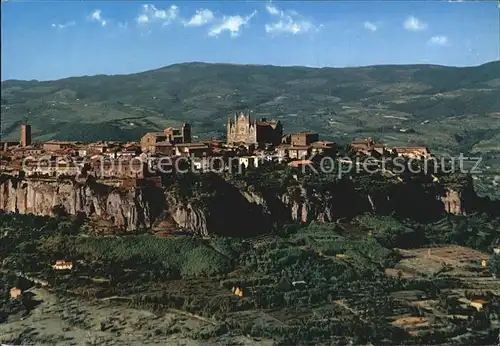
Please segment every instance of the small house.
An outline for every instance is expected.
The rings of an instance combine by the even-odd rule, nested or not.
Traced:
[[[470,300],[470,305],[475,308],[476,308],[477,311],[481,311],[482,310],[487,306],[489,302],[485,300],[481,299]]]
[[[239,287],[233,287],[232,289],[232,293],[240,297],[243,297],[243,290]]]
[[[289,168],[290,167],[299,168],[299,167],[311,165],[313,162],[310,160],[296,160],[288,163]]]
[[[203,143],[180,143],[175,145],[175,155],[178,156],[201,157],[210,155],[212,153],[211,149],[207,144]]]
[[[17,288],[18,287],[14,287],[10,289],[10,298],[12,299],[16,299],[20,297],[22,293],[21,289]]]
[[[71,270],[73,266],[72,262],[63,260],[57,260],[55,264],[51,267],[55,270]]]

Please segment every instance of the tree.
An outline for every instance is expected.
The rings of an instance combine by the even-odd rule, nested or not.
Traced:
[[[54,216],[59,217],[63,217],[68,215],[63,205],[59,204],[52,208],[52,212]]]
[[[492,255],[491,255],[488,261],[487,268],[490,273],[498,278],[500,278],[500,255],[498,254],[494,254]]]

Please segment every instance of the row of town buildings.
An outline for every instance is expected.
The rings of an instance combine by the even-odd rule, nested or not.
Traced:
[[[109,141],[90,143],[74,141],[51,141],[35,144],[31,143],[31,127],[27,124],[21,124],[21,137],[19,142],[0,142],[2,170],[15,174],[42,176],[73,176],[90,175],[104,179],[118,180],[143,179],[156,175],[155,170],[162,158],[168,157],[174,159],[169,161],[171,166],[175,160],[188,157],[196,169],[202,169],[206,163],[206,158],[220,157],[224,160],[237,158],[237,164],[245,167],[256,166],[265,161],[302,160],[314,155],[323,156],[335,156],[338,148],[334,142],[321,140],[318,133],[308,131],[288,134],[283,134],[283,127],[280,121],[262,119],[253,121],[249,113],[239,113],[227,121],[227,136],[225,141],[215,139],[193,142],[190,124],[185,123],[179,128],[170,127],[161,132],[150,132],[143,135],[139,142],[115,142]],[[350,145],[352,150],[367,155],[387,153],[387,147],[375,143],[370,139],[352,141]],[[393,153],[402,156],[426,158],[431,154],[426,147],[411,147],[409,148],[391,148]]]

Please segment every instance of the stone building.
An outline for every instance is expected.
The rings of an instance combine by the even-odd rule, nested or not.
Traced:
[[[9,150],[18,146],[19,146],[20,143],[15,141],[0,141],[0,150],[5,151],[9,151]]]
[[[368,154],[375,149],[375,143],[372,138],[369,138],[365,139],[359,139],[352,141],[350,145],[353,151],[358,152],[365,153],[363,154]]]
[[[89,174],[99,179],[143,179],[151,175],[152,173],[149,169],[148,163],[138,159],[127,160],[117,159],[112,160],[99,160],[91,161]]]
[[[16,299],[20,297],[21,297],[22,293],[21,289],[17,288],[18,287],[14,287],[10,289],[10,298],[12,299]]]
[[[311,144],[311,153],[314,154],[322,155],[327,156],[334,156],[337,152],[337,148],[335,143],[330,141],[316,141]]]
[[[192,138],[191,137],[191,127],[188,123],[184,123],[182,127],[180,128],[176,128],[170,127],[164,130],[164,134],[167,136],[167,140],[173,144],[187,143],[191,143]]]
[[[142,152],[148,151],[154,153],[162,150],[156,150],[159,148],[156,148],[158,144],[163,145],[168,142],[174,145],[177,144],[191,143],[191,126],[186,122],[181,128],[175,128],[171,127],[167,128],[162,132],[152,132],[146,133],[141,139],[140,144]]]
[[[273,120],[268,122],[264,117],[259,121],[252,121],[249,113],[246,114],[241,112],[239,116],[235,114],[234,119],[228,119],[227,126],[227,145],[242,145],[251,146],[249,145],[262,146],[269,144],[276,145],[280,143],[283,132],[282,122]]]
[[[180,156],[200,157],[207,156],[211,155],[211,147],[208,145],[204,143],[183,143],[181,144],[177,144],[175,147],[175,155]]]
[[[156,154],[161,154],[167,156],[171,156],[175,154],[175,148],[173,144],[169,141],[161,141],[163,142],[158,142],[155,144],[153,152]]]
[[[293,146],[306,146],[318,141],[319,141],[319,134],[314,132],[306,131],[308,132],[302,132],[294,133],[290,135],[290,144]]]
[[[150,133],[146,133],[141,139],[140,142],[141,150],[144,152],[148,151],[149,152],[154,153],[156,150],[156,144],[158,143],[167,141],[167,137],[164,132],[148,132]]]
[[[399,156],[401,156],[416,159],[427,159],[431,154],[428,148],[426,147],[420,147],[414,146],[416,147],[397,147],[393,148],[393,152]]]
[[[23,124],[21,124],[21,134],[20,143],[22,147],[25,147],[31,145],[31,126],[25,123]]]
[[[70,270],[73,268],[73,264],[71,261],[61,260],[57,260],[56,263],[51,267],[55,270]]]
[[[58,141],[50,141],[43,143],[42,147],[44,151],[50,152],[54,152],[63,150],[68,149],[74,149],[78,143],[78,142]]]
[[[12,154],[16,157],[18,157],[39,156],[43,154],[43,149],[37,147],[29,146],[25,146],[27,147],[22,147],[16,148],[12,150]]]
[[[310,156],[311,154],[311,148],[313,148],[309,145],[293,146],[290,144],[281,144],[281,145],[277,147],[277,152],[278,156],[282,158],[299,159],[303,159]]]

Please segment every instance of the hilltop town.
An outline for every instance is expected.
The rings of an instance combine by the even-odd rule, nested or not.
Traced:
[[[208,171],[211,159],[219,159],[226,163],[230,161],[246,168],[255,167],[264,162],[286,163],[291,166],[297,166],[309,162],[310,158],[329,157],[336,158],[338,154],[338,144],[331,141],[320,140],[320,134],[310,131],[285,134],[283,125],[279,120],[253,119],[249,113],[240,112],[229,118],[226,125],[227,135],[225,140],[213,138],[194,142],[190,124],[185,123],[179,128],[168,127],[162,132],[147,132],[136,142],[105,141],[90,143],[85,143],[78,141],[52,141],[33,143],[31,137],[31,127],[28,123],[21,125],[19,142],[0,142],[2,171],[15,176],[32,177],[74,177],[83,178],[91,176],[103,182],[118,186],[136,186],[138,180],[155,178],[161,175],[165,157],[171,158],[170,165],[175,166],[175,161],[186,157],[195,171]],[[347,145],[348,151],[369,156],[393,155],[422,159],[430,157],[429,148],[420,146],[389,148],[368,138],[354,140]]]

